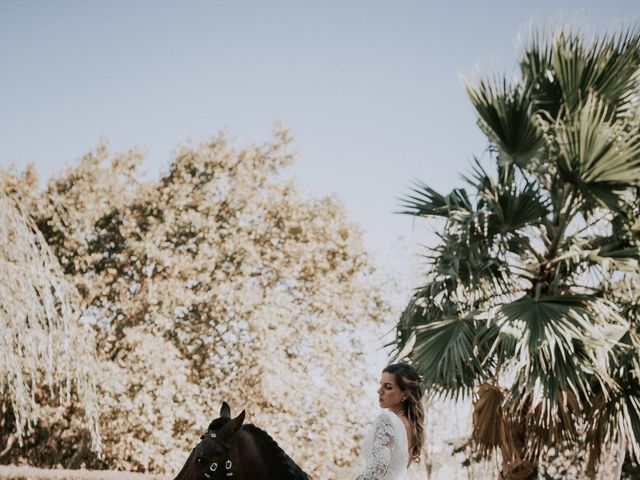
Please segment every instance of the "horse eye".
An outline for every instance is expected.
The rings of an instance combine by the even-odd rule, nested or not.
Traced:
[[[196,463],[200,464],[204,463],[204,458],[202,457],[197,457],[196,459]]]

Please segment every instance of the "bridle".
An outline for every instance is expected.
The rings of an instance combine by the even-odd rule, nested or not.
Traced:
[[[210,431],[201,436],[201,439],[208,437],[214,440],[221,445],[227,450],[227,458],[224,463],[224,467],[227,471],[226,476],[230,478],[234,476],[234,472],[232,470],[233,464],[229,457],[230,457],[229,453],[232,447],[231,443],[219,436],[214,432]],[[204,477],[208,479],[212,477],[209,472],[216,472],[219,466],[217,462],[212,462],[208,469],[209,470],[204,473]]]

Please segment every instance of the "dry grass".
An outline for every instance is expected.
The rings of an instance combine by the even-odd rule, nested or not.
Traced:
[[[42,469],[24,466],[0,465],[0,480],[169,480],[174,477],[135,473],[112,471],[67,470],[54,470]]]

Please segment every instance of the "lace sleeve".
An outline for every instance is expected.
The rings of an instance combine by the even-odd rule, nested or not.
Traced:
[[[393,427],[388,418],[381,416],[377,420],[374,434],[372,448],[367,460],[367,465],[364,471],[356,477],[356,480],[378,480],[383,478],[389,468],[393,450],[395,446],[395,435]]]

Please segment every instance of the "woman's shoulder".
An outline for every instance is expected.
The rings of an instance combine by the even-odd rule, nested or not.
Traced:
[[[402,425],[402,421],[396,414],[389,410],[383,409],[380,413],[376,418],[376,424],[384,424],[393,426],[398,424]]]
[[[382,409],[379,415],[378,414],[378,418],[383,418],[395,420],[401,421],[397,414],[393,413],[391,410],[387,409]]]

